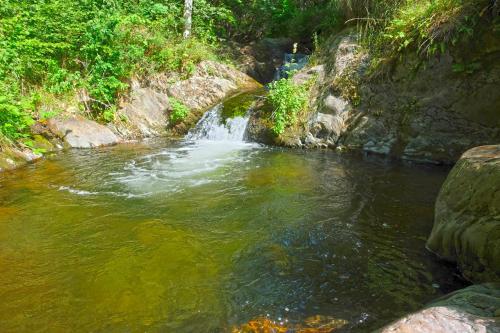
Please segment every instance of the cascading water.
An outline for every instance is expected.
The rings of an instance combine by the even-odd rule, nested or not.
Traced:
[[[127,195],[131,197],[164,195],[181,192],[187,189],[204,185],[215,182],[224,181],[226,172],[234,165],[240,165],[248,162],[249,150],[259,149],[260,145],[244,142],[245,133],[249,118],[248,112],[256,97],[258,92],[250,92],[238,95],[218,105],[207,111],[194,128],[186,135],[185,139],[154,154],[147,155],[129,162],[121,172],[114,172],[111,183],[118,183],[118,187],[125,186]],[[62,190],[76,190],[71,188]]]
[[[213,141],[243,141],[249,118],[248,115],[241,116],[237,116],[233,118],[227,118],[224,123],[221,113],[224,107],[223,104],[219,104],[204,114],[204,115],[194,128],[190,131],[186,137],[188,141],[208,140]]]

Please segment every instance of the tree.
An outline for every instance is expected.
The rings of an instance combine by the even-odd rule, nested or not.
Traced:
[[[184,32],[183,35],[185,39],[189,38],[191,34],[192,24],[192,16],[193,4],[193,0],[185,0],[184,16],[185,26]]]

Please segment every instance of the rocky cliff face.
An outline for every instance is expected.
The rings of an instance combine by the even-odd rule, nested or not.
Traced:
[[[424,60],[408,54],[404,60],[383,64],[374,69],[370,65],[370,56],[359,46],[354,33],[345,33],[333,38],[326,53],[324,78],[315,84],[319,94],[314,96],[313,111],[306,131],[300,135],[301,145],[312,147],[339,146],[395,156],[410,160],[441,163],[454,163],[465,150],[475,146],[500,142],[500,62],[500,44],[495,43],[496,37],[486,32],[471,44],[468,50],[461,50]]]
[[[477,147],[466,152],[452,170],[442,188],[436,203],[434,227],[427,243],[428,248],[442,258],[456,263],[466,278],[476,283],[487,282],[500,282],[500,145]]]

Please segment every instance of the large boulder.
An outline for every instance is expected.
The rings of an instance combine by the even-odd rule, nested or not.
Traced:
[[[433,302],[421,311],[411,314],[377,331],[377,333],[478,333],[496,333],[500,332],[500,285],[496,284],[485,284],[483,285],[475,285],[455,292]]]
[[[456,263],[466,278],[474,282],[500,282],[500,145],[476,147],[464,153],[449,175],[441,190],[436,203],[434,227],[427,243],[427,248],[442,258]]]
[[[91,148],[116,144],[120,142],[120,138],[107,127],[96,122],[89,120],[77,115],[71,115],[64,118],[53,118],[47,121],[47,125],[51,132],[64,141],[64,143],[73,148]]]

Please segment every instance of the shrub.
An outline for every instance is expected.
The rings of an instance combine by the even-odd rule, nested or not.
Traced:
[[[272,123],[272,130],[276,136],[283,133],[288,126],[292,125],[296,122],[297,116],[300,112],[306,109],[308,100],[308,91],[306,85],[297,85],[293,83],[291,78],[274,81],[270,86],[270,90],[267,99],[273,109],[271,117]]]
[[[174,98],[169,98],[170,104],[172,109],[170,115],[170,120],[173,124],[177,124],[182,121],[186,118],[189,112],[189,109],[181,102]]]
[[[11,102],[11,99],[4,95],[0,95],[0,134],[10,140],[15,140],[27,137],[29,136],[29,128],[34,122],[27,112],[22,108],[28,106],[26,105]]]

